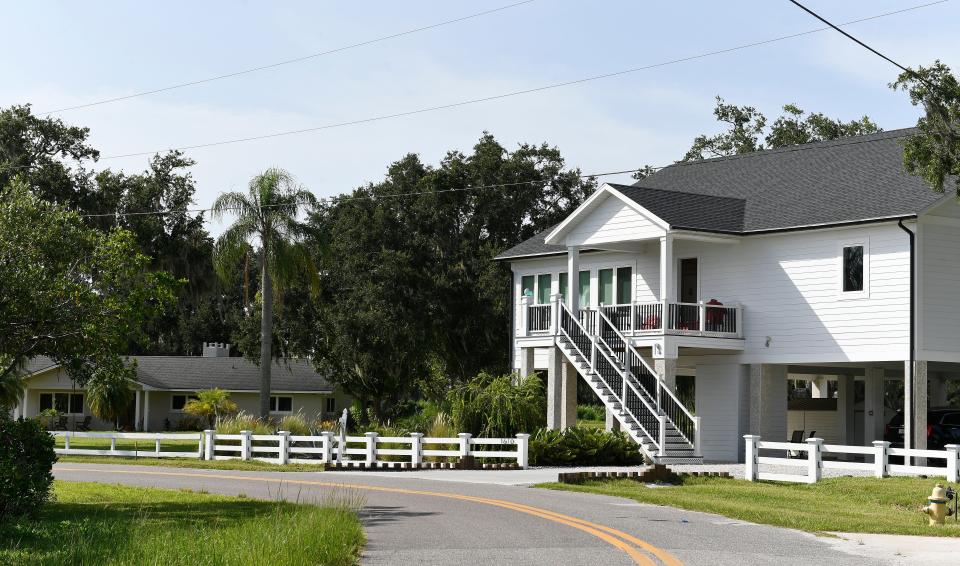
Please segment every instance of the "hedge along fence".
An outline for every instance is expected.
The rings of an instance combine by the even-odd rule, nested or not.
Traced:
[[[50,433],[54,438],[63,438],[63,448],[55,448],[56,454],[69,455],[147,457],[159,458],[168,457],[201,459],[204,455],[204,433],[141,433],[56,431]],[[192,442],[197,444],[197,449],[192,451],[183,451],[184,445]],[[171,444],[175,443],[175,449],[171,450]],[[120,440],[121,449],[117,448]]]
[[[916,449],[892,448],[888,441],[874,441],[872,446],[826,445],[821,438],[809,438],[804,443],[774,442],[761,441],[759,435],[745,435],[745,478],[749,481],[765,480],[804,483],[815,483],[821,479],[823,469],[831,469],[870,472],[877,478],[887,477],[892,474],[942,476],[951,482],[960,482],[960,445],[947,445],[943,451]],[[772,472],[761,470],[762,465],[786,466],[799,468],[796,473]],[[760,450],[796,456],[795,458],[776,456],[760,456]],[[903,464],[890,464],[890,456],[903,458]],[[943,466],[931,466],[929,460],[943,462]],[[844,459],[824,459],[824,455],[839,457]],[[856,461],[851,458],[861,458],[866,461]]]

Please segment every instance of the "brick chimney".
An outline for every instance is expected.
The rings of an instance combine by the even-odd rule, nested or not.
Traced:
[[[226,343],[208,342],[203,343],[202,357],[230,357],[230,352],[231,344]]]

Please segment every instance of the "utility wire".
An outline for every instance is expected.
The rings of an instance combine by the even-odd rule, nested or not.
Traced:
[[[524,0],[519,2],[449,20],[380,37],[319,52],[299,57],[228,73],[131,94],[38,113],[43,116],[51,114],[112,103],[212,82],[301,62],[340,52],[349,50],[421,32],[491,14],[534,2],[536,0]]]
[[[356,200],[376,200],[388,198],[472,191],[486,189],[503,188],[534,184],[549,185],[550,180],[530,180],[496,184],[473,186],[450,189],[389,194],[372,196],[334,196],[317,199],[319,203],[342,202]],[[82,214],[83,218],[140,216],[211,212],[213,207],[181,210],[162,210],[114,213]],[[646,169],[646,168],[624,170],[589,174],[567,175],[580,179],[585,179],[631,173]],[[290,206],[286,204],[279,204],[271,205],[267,204],[256,207],[260,209],[272,208],[280,206]],[[230,207],[223,210],[237,211],[237,207]],[[653,171],[664,167],[651,167]]]
[[[624,75],[651,69],[718,55],[812,34],[831,29],[831,27],[824,27],[698,54],[633,68],[520,90],[413,110],[382,115],[306,128],[276,132],[272,133],[169,148],[165,150],[156,150],[106,156],[100,159],[117,159],[151,155],[165,151],[198,149],[267,139],[345,127],[438,111],[550,90]],[[838,25],[844,26],[872,20],[944,3],[950,0],[938,0],[936,1],[845,22]]]

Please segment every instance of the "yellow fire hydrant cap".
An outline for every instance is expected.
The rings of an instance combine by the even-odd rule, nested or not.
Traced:
[[[933,489],[931,494],[927,499],[932,503],[947,503],[946,492],[942,484],[937,483]]]

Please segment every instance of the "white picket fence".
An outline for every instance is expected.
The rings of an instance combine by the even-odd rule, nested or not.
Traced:
[[[941,476],[952,482],[960,482],[960,445],[947,445],[943,451],[931,450],[892,448],[887,441],[874,441],[872,446],[852,446],[824,444],[821,438],[809,438],[803,443],[761,441],[761,437],[757,435],[745,435],[745,478],[749,481],[765,480],[804,483],[815,483],[820,480],[824,469],[846,470],[871,473],[878,478],[887,477],[893,474]],[[761,466],[796,467],[797,473],[772,472],[763,470]],[[780,456],[761,456],[760,451],[776,451],[782,454],[796,454],[795,458]],[[903,457],[903,464],[890,464],[890,456]],[[943,466],[929,466],[930,461],[942,462]],[[833,458],[851,458],[863,457],[863,461]]]
[[[111,432],[86,432],[56,431],[50,433],[53,437],[64,438],[64,447],[55,449],[56,454],[75,455],[141,457],[168,457],[201,459],[204,455],[204,433],[133,433]],[[71,439],[109,439],[111,448],[71,447]],[[164,450],[164,441],[175,441],[192,441],[197,443],[197,449],[191,452]],[[128,441],[124,444],[134,444],[135,450],[117,450],[117,440]],[[141,442],[144,448],[140,449]]]
[[[425,457],[475,458],[512,460],[521,468],[528,468],[529,434],[517,434],[515,438],[473,438],[469,433],[462,433],[455,437],[426,437],[420,432],[401,437],[381,437],[378,433],[369,432],[362,436],[346,436],[341,438],[331,431],[317,435],[303,436],[281,431],[274,435],[258,435],[246,430],[238,434],[218,434],[214,429],[198,433],[169,433],[51,432],[54,436],[64,438],[64,447],[54,449],[58,454],[112,456],[195,458],[209,460],[259,460],[283,465],[288,463],[327,464],[338,462],[351,462],[374,466],[390,457],[390,462],[407,462],[411,466],[422,465]],[[70,447],[71,438],[97,438],[110,440],[110,448]],[[163,441],[197,441],[198,449],[192,452],[163,450]],[[151,450],[117,450],[118,439],[152,446]]]

